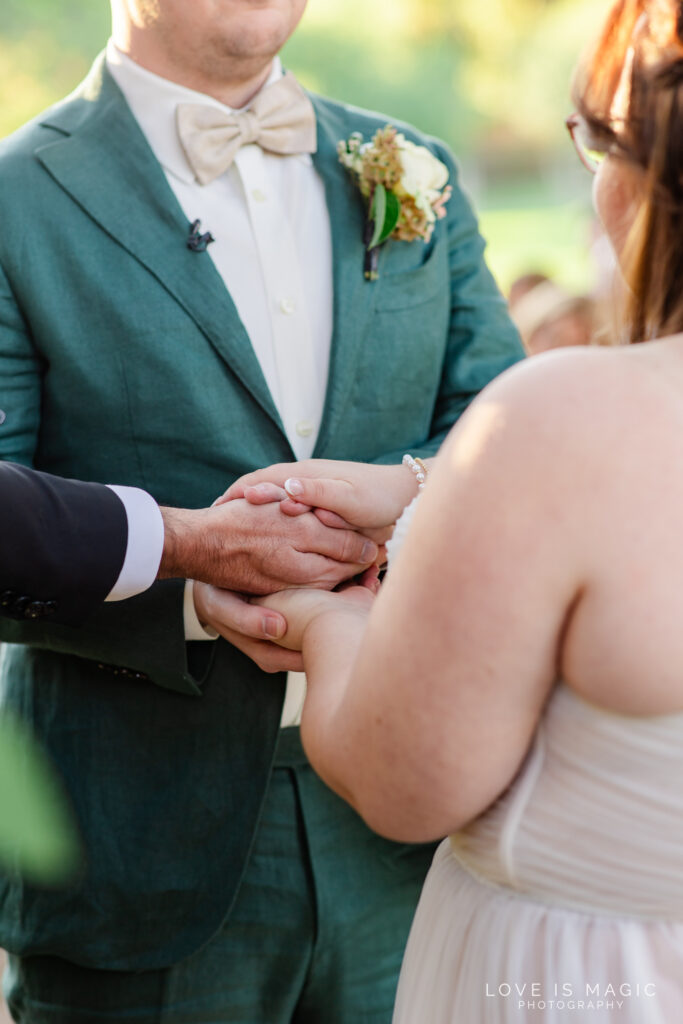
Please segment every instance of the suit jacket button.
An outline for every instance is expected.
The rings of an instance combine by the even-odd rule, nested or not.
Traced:
[[[40,619],[44,613],[44,602],[37,600],[29,602],[24,611],[24,618],[35,620]]]
[[[13,613],[20,617],[20,618],[25,617],[27,608],[32,604],[32,600],[29,596],[23,595],[15,599],[13,606]]]
[[[6,590],[0,594],[0,607],[7,608],[11,606],[14,602],[17,596],[16,592],[12,590]]]

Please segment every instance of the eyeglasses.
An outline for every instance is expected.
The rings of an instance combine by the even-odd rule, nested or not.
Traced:
[[[610,145],[597,142],[583,117],[576,112],[566,119],[565,123],[580,160],[590,173],[595,174],[603,161],[610,151]]]

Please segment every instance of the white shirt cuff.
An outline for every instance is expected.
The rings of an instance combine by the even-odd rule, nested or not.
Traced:
[[[138,488],[114,485],[108,485],[124,505],[128,522],[128,537],[125,558],[117,581],[105,600],[110,601],[118,601],[134,596],[149,588],[156,579],[163,552],[164,538],[164,526],[161,512],[157,503],[147,492]]]
[[[214,640],[219,636],[218,632],[210,628],[203,627],[196,613],[193,592],[194,580],[187,580],[185,585],[184,598],[184,628],[186,641],[197,640],[203,641],[210,640]]]

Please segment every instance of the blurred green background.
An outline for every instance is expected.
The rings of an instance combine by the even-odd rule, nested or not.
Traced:
[[[306,85],[323,93],[409,121],[449,141],[461,163],[463,178],[481,215],[482,230],[489,243],[489,261],[504,290],[521,273],[538,268],[574,289],[589,288],[594,271],[591,261],[590,179],[573,153],[562,121],[571,110],[569,80],[577,55],[598,27],[607,0],[310,0],[303,24],[285,50],[285,61]],[[109,6],[105,0],[0,0],[0,136],[8,133],[77,85],[108,36]]]

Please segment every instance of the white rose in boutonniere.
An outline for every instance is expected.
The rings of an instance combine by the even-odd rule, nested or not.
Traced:
[[[349,139],[338,144],[339,160],[354,176],[362,194],[368,201],[368,216],[363,239],[366,246],[365,275],[368,280],[377,280],[378,247],[389,237],[410,242],[419,238],[429,242],[437,219],[445,217],[445,205],[453,192],[448,182],[448,168],[425,147],[416,145],[390,125],[375,134],[372,142],[364,143],[360,133],[354,133]]]

